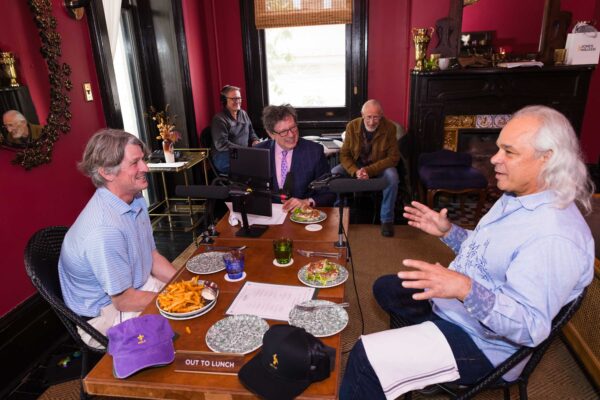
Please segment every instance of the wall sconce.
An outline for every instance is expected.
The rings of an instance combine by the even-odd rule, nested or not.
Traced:
[[[64,0],[64,5],[68,15],[72,18],[77,20],[81,20],[85,13],[85,7],[89,4],[90,0]]]

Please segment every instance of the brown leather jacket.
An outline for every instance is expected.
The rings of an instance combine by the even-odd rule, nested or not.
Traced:
[[[373,137],[371,153],[371,159],[374,162],[365,168],[370,178],[379,175],[387,168],[396,166],[399,162],[400,156],[396,135],[396,126],[389,120],[383,117]],[[340,160],[341,164],[350,175],[354,176],[356,172],[359,168],[356,163],[360,156],[362,118],[356,118],[347,124],[343,145],[340,151]]]

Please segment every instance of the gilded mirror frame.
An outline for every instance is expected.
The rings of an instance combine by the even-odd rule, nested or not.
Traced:
[[[71,69],[68,63],[60,63],[61,51],[61,35],[56,31],[57,23],[52,13],[52,0],[29,0],[29,4],[41,41],[40,51],[47,64],[50,87],[50,106],[45,125],[42,130],[41,137],[31,145],[22,150],[18,151],[12,163],[20,165],[28,170],[32,168],[43,164],[50,163],[54,146],[61,133],[66,133],[70,131],[70,122],[72,115],[70,111],[71,101],[68,94],[72,87],[72,83],[70,79]]]

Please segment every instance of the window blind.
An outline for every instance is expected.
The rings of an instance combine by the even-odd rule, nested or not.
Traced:
[[[352,0],[255,0],[254,4],[255,10],[255,23],[257,29],[332,24],[350,24],[352,21]]]

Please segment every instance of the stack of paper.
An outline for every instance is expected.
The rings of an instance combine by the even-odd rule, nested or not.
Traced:
[[[501,68],[505,68],[526,67],[542,67],[544,66],[543,62],[531,60],[533,61],[508,62],[499,63],[497,66]]]

